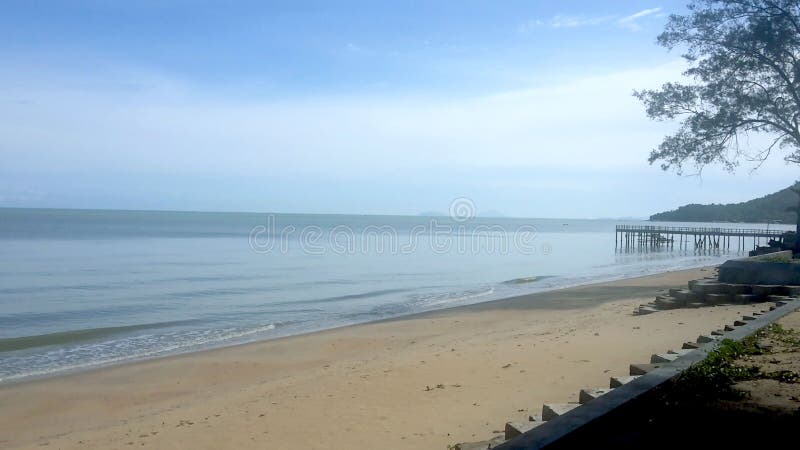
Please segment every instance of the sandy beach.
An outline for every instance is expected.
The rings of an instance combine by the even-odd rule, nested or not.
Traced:
[[[610,375],[626,375],[630,362],[648,362],[650,354],[665,351],[733,321],[753,306],[732,306],[666,311],[644,316],[632,316],[634,307],[671,287],[684,287],[687,281],[710,274],[710,267],[565,289],[385,321],[233,347],[157,359],[0,387],[0,447],[7,448],[226,448],[341,449],[353,448],[446,449],[449,443],[486,439],[502,429],[506,420],[523,420],[531,413],[539,413],[542,403],[576,401],[579,388],[607,385]]]

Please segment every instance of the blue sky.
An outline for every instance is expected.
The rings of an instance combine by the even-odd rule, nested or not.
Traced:
[[[746,163],[733,175],[712,168],[701,179],[680,177],[647,165],[647,154],[675,124],[650,122],[630,91],[677,79],[683,67],[678,54],[654,45],[668,14],[683,11],[684,2],[561,1],[357,2],[271,2],[97,1],[3,2],[0,26],[0,206],[404,214],[446,210],[454,197],[471,197],[480,211],[495,210],[511,216],[558,217],[641,217],[685,203],[741,201],[786,187],[797,177],[797,169],[776,158],[754,173]]]

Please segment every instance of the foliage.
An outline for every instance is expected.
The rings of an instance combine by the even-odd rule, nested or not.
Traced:
[[[760,354],[761,350],[756,347],[754,338],[748,338],[740,342],[727,339],[722,341],[717,349],[709,353],[706,359],[692,366],[680,375],[677,386],[700,395],[707,395],[729,397],[738,397],[739,393],[731,388],[735,382],[756,377],[760,372],[758,368],[753,366],[741,366],[734,364],[735,360],[747,355]]]
[[[785,161],[800,164],[800,41],[800,0],[694,0],[688,7],[689,15],[672,15],[658,40],[659,44],[669,49],[680,48],[685,50],[683,57],[691,67],[683,73],[692,81],[685,83],[667,83],[659,90],[646,90],[633,93],[645,104],[648,116],[657,120],[682,119],[679,130],[668,137],[649,155],[651,164],[659,160],[663,169],[673,168],[681,174],[687,161],[700,171],[708,164],[718,163],[731,170],[737,166],[741,157],[763,162],[775,148],[785,149]],[[764,133],[770,135],[770,143],[755,154],[747,154],[739,143],[751,133]]]
[[[691,401],[699,401],[723,398],[733,399],[742,397],[743,393],[733,388],[735,382],[757,379],[772,379],[786,383],[796,383],[800,381],[800,374],[789,370],[765,372],[758,366],[735,363],[744,356],[770,354],[769,348],[762,348],[758,343],[759,339],[767,338],[786,346],[782,351],[800,351],[800,333],[794,330],[786,330],[779,324],[773,323],[739,342],[725,338],[716,349],[710,352],[704,360],[691,366],[679,376],[673,397]]]
[[[652,215],[649,220],[678,221],[696,221],[709,222],[714,221],[737,222],[767,223],[772,222],[794,223],[796,219],[796,213],[787,210],[787,208],[797,205],[798,199],[797,195],[788,188],[782,190],[757,199],[735,204],[717,204],[707,205],[693,204],[682,206],[675,210]]]

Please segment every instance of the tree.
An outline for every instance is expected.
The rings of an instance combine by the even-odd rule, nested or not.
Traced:
[[[674,169],[680,174],[688,162],[700,172],[707,165],[717,163],[732,171],[743,157],[754,160],[760,165],[776,149],[784,150],[786,162],[800,164],[800,18],[800,0],[695,0],[688,5],[689,15],[671,15],[665,29],[658,37],[658,43],[671,50],[677,47],[685,50],[683,57],[690,65],[684,74],[690,81],[686,83],[667,83],[658,90],[637,91],[633,94],[644,103],[649,117],[658,120],[682,119],[677,131],[668,137],[649,155],[650,164],[659,161],[663,170]],[[769,136],[769,142],[754,154],[746,152],[739,140],[752,133],[763,133]]]

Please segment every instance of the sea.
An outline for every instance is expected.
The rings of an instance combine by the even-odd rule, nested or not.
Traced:
[[[620,279],[720,263],[728,259],[744,256],[747,250],[705,250],[666,248],[650,251],[633,251],[616,248],[615,225],[660,225],[656,222],[607,220],[487,218],[453,213],[443,217],[41,209],[0,208],[0,384],[127,362],[304,333],[590,283]],[[792,229],[784,225],[670,223],[662,225]]]

